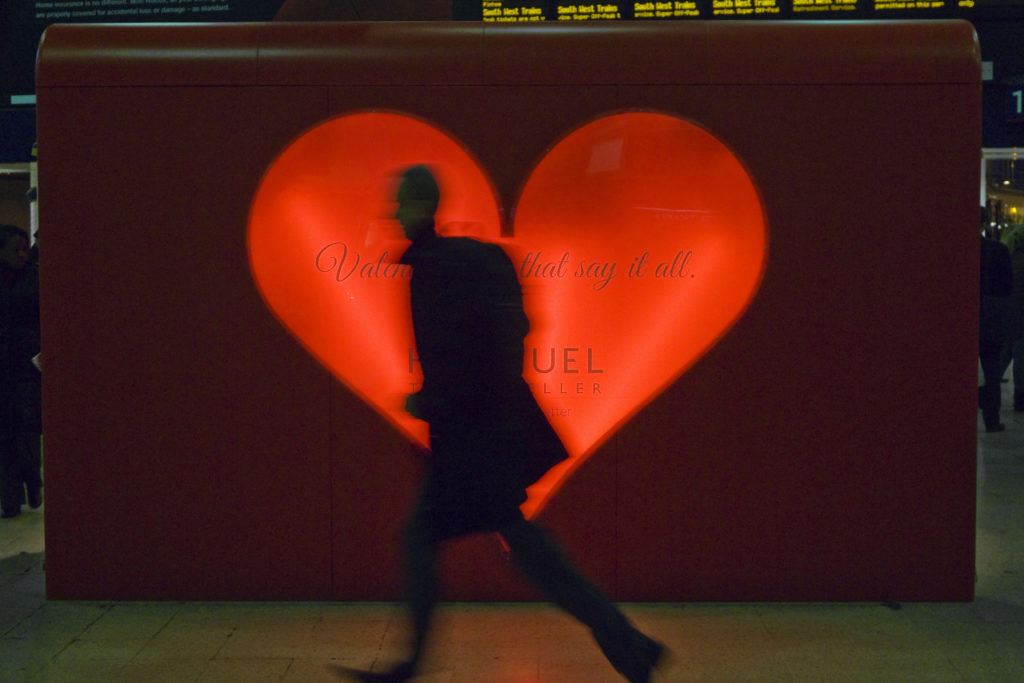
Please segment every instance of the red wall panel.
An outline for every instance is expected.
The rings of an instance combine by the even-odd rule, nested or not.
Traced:
[[[758,186],[769,228],[769,256],[760,289],[738,324],[700,360],[596,449],[540,513],[583,566],[619,600],[969,600],[973,583],[978,151],[980,132],[978,53],[970,25],[957,22],[824,25],[726,22],[487,28],[477,24],[360,24],[50,28],[42,43],[38,79],[49,596],[60,599],[384,599],[397,595],[396,535],[425,454],[313,360],[267,310],[249,272],[246,231],[249,208],[263,173],[290,141],[334,115],[372,109],[407,112],[454,135],[487,170],[507,215],[534,165],[561,137],[596,117],[623,110],[665,111],[698,123],[730,147]],[[464,599],[536,598],[509,571],[493,536],[457,542],[446,557],[448,597]]]
[[[52,149],[67,149],[60,164],[46,170],[53,201],[42,222],[55,247],[47,255],[44,314],[51,352],[46,404],[47,475],[53,496],[49,537],[50,591],[56,597],[77,595],[81,571],[100,573],[91,595],[114,598],[170,598],[188,591],[216,598],[242,598],[256,585],[269,596],[316,595],[328,589],[329,558],[321,551],[329,542],[328,428],[325,406],[330,386],[328,376],[310,360],[292,352],[292,341],[250,291],[243,234],[222,228],[247,212],[246,188],[258,181],[261,167],[247,121],[258,108],[257,92],[233,89],[139,88],[79,91],[67,116],[69,138],[51,137]],[[187,125],[198,111],[212,117],[211,125]],[[306,530],[292,538],[290,526]]]

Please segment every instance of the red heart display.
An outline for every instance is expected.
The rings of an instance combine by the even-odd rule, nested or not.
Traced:
[[[582,126],[558,142],[543,158],[526,181],[514,214],[512,238],[501,240],[501,212],[491,183],[472,155],[447,134],[417,118],[399,113],[359,112],[332,119],[307,132],[290,145],[269,168],[253,201],[249,224],[250,263],[255,281],[268,305],[286,327],[331,372],[412,439],[426,445],[426,427],[402,411],[403,398],[420,383],[408,306],[408,270],[396,263],[407,244],[393,219],[396,173],[410,165],[426,162],[436,170],[443,195],[437,218],[440,234],[461,234],[502,242],[518,269],[532,329],[526,340],[525,376],[572,458],[532,488],[524,511],[534,515],[568,475],[616,429],[701,357],[742,315],[758,288],[766,261],[768,233],[759,194],[747,171],[725,145],[696,124],[668,114],[644,112],[615,113]]]

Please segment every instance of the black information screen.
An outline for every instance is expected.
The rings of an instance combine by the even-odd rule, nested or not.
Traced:
[[[95,23],[210,22],[232,22],[267,21],[273,18],[285,0],[0,0],[0,89],[1,105],[9,104],[12,96],[34,93],[34,68],[36,51],[42,34],[49,25],[56,23]]]

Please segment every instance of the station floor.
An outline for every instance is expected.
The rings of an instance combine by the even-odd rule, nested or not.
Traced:
[[[674,655],[654,681],[938,681],[1024,682],[1024,415],[1004,407],[1005,432],[988,434],[978,424],[978,480],[977,591],[973,603],[844,604],[626,604],[623,609],[642,628],[667,643]],[[402,613],[392,604],[278,603],[125,603],[47,602],[44,591],[44,527],[42,510],[26,510],[19,518],[0,520],[0,682],[178,682],[340,681],[342,666],[381,670],[398,647],[404,632]],[[433,655],[420,681],[454,683],[600,683],[620,680],[582,628],[550,606],[529,604],[453,604],[442,607]],[[1009,385],[1004,385],[1004,406],[1009,405]]]

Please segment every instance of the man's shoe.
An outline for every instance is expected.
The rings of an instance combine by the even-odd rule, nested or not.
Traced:
[[[42,505],[43,501],[42,488],[34,488],[28,490],[28,504],[31,509],[37,509]]]
[[[12,518],[17,517],[21,511],[20,506],[17,508],[11,508],[3,509],[2,514],[2,518]]]
[[[605,636],[600,637],[595,633],[595,638],[602,651],[616,670],[631,683],[648,683],[653,672],[667,655],[667,648],[662,644],[650,638],[635,628],[630,626],[627,632],[618,634],[616,638],[610,640]]]
[[[651,678],[653,671],[657,669],[664,661],[667,657],[668,653],[667,648],[661,643],[649,638],[645,637],[639,645],[639,657],[641,664],[635,675],[635,678],[629,678],[631,682],[647,683]]]

